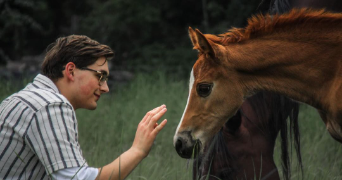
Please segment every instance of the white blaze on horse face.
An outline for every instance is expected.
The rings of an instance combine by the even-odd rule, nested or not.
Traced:
[[[181,120],[176,130],[176,132],[174,138],[174,144],[176,143],[177,139],[178,129],[179,131],[180,126],[182,123],[184,116],[185,113],[188,106],[189,101],[190,97],[190,94],[194,83],[194,79],[193,70],[192,68],[190,75],[189,86],[189,93],[186,106],[182,116],[181,119]]]

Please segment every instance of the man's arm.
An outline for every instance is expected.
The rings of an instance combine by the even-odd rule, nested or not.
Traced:
[[[51,174],[50,177],[53,180],[95,180],[99,172],[97,168],[87,167],[73,167],[71,168],[67,168],[56,171]]]
[[[101,180],[108,180],[110,177],[112,180],[121,179],[119,180],[126,178],[129,174],[149,153],[155,139],[158,133],[162,130],[168,120],[164,119],[160,125],[156,122],[164,115],[167,110],[165,105],[156,108],[148,112],[139,124],[137,130],[133,144],[131,148],[122,154],[116,159],[111,163],[99,169],[99,173],[96,179]]]

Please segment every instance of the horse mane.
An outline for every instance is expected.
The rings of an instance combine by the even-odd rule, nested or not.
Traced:
[[[342,23],[342,14],[333,13],[329,12],[324,9],[318,10],[307,8],[303,8],[301,9],[293,9],[287,13],[282,15],[277,14],[273,15],[269,14],[264,15],[262,14],[255,15],[248,19],[248,25],[244,28],[232,28],[226,33],[218,35],[218,36],[210,34],[205,34],[206,38],[215,43],[223,45],[227,45],[230,43],[235,43],[251,39],[260,35],[274,31],[276,29],[282,29],[288,27],[289,25],[296,24],[330,23],[333,22],[338,23]]]
[[[268,137],[276,137],[280,130],[281,153],[282,167],[284,179],[290,179],[291,175],[291,165],[290,160],[289,145],[295,144],[294,145],[297,157],[299,169],[303,172],[302,160],[301,156],[300,147],[300,136],[298,123],[299,105],[298,103],[284,96],[275,93],[267,92],[261,92],[254,96],[252,101],[250,102],[257,115],[261,119],[265,119],[267,115],[266,114],[265,110],[271,111],[271,115],[269,121],[263,121],[263,125],[261,131],[267,134]],[[249,122],[254,123],[250,119]],[[270,101],[266,101],[267,98]]]

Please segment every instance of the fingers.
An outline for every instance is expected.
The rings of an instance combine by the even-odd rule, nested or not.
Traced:
[[[152,116],[150,120],[149,125],[150,126],[153,128],[155,127],[155,125],[160,118],[165,114],[167,110],[165,106],[162,106],[155,111],[153,112],[156,114],[152,114]]]
[[[162,106],[157,107],[150,111],[146,113],[146,114],[142,120],[141,123],[147,122],[148,123],[154,114],[159,110],[167,106],[163,105],[160,105]]]
[[[141,122],[142,123],[152,131],[149,131],[152,133],[154,137],[163,129],[167,122],[167,121],[165,118],[159,125],[157,122],[166,112],[167,110],[165,105],[160,105],[162,106],[157,107],[150,111],[146,114]]]
[[[156,136],[165,126],[167,122],[167,121],[165,118],[159,125],[155,127],[152,133]]]

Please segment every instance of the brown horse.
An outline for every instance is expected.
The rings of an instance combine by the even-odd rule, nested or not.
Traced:
[[[339,101],[342,97],[342,63],[340,63],[342,59],[342,14],[326,12],[323,10],[295,9],[284,15],[259,15],[249,19],[247,28],[233,29],[229,32],[218,36],[209,34],[204,35],[198,30],[189,29],[189,34],[194,47],[199,51],[198,59],[192,69],[190,80],[188,101],[185,110],[174,137],[174,146],[181,157],[190,157],[195,144],[199,145],[199,154],[203,153],[204,147],[208,142],[221,128],[225,122],[235,114],[246,98],[262,90],[280,93],[294,99],[308,104],[318,109],[329,133],[338,141],[342,143],[342,105]]]
[[[290,119],[290,137],[292,137],[296,148],[297,156],[300,167],[302,167],[300,149],[298,122],[298,112],[299,108],[298,103],[277,94],[268,92],[260,92],[246,100],[242,105],[236,115],[229,119],[211,141],[205,146],[203,155],[199,156],[194,160],[193,167],[194,172],[193,177],[194,180],[203,179],[222,179],[226,180],[233,179],[251,179],[258,178],[275,180],[280,179],[277,168],[274,162],[273,153],[275,145],[275,141],[279,132],[281,137],[281,148],[282,152],[281,156],[283,166],[284,178],[289,180],[291,172],[288,148],[288,126],[287,119]]]

